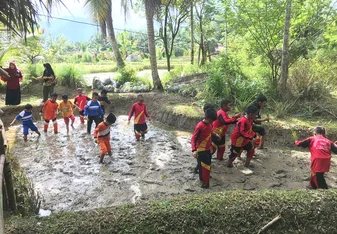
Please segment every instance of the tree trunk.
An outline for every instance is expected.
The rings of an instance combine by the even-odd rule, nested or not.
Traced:
[[[194,62],[194,55],[195,51],[194,50],[194,23],[193,8],[193,4],[194,4],[193,0],[191,0],[191,4],[190,9],[191,13],[190,18],[191,36],[191,63],[193,66]]]
[[[282,54],[281,71],[280,78],[278,84],[278,93],[282,96],[280,97],[285,98],[287,94],[287,83],[289,72],[289,33],[290,29],[291,11],[291,0],[288,0],[287,3],[285,20],[284,27],[283,47]]]
[[[199,66],[203,66],[205,64],[207,57],[207,52],[205,46],[204,36],[203,29],[203,19],[201,15],[200,17],[199,25],[200,31],[200,49],[199,53],[201,50],[201,59],[199,65]]]
[[[102,40],[103,38],[104,43],[106,43],[107,37],[107,29],[105,20],[102,20],[100,23],[100,27],[102,35]]]
[[[122,68],[125,67],[125,64],[118,47],[118,45],[114,31],[112,15],[111,2],[110,0],[108,5],[109,5],[107,9],[107,19],[106,21],[107,25],[107,29],[109,37],[108,37],[111,44],[118,68]]]
[[[164,44],[165,52],[167,63],[167,69],[170,73],[170,57],[168,45],[167,26],[168,28],[168,17],[169,3],[165,8],[165,12],[164,25],[163,42]]]
[[[151,5],[151,0],[145,0],[145,9],[147,25],[148,42],[150,58],[152,76],[154,88],[154,90],[158,90],[162,91],[163,87],[161,81],[159,77],[157,65],[156,52],[154,34],[154,30],[153,19],[154,11],[152,3]]]

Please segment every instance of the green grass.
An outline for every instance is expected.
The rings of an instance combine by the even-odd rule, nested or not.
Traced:
[[[63,212],[42,218],[35,217],[25,218],[14,217],[5,220],[6,234],[55,233],[129,233],[149,233],[153,234],[158,233],[234,233],[246,234],[257,233],[260,228],[280,214],[282,218],[265,233],[304,233],[308,234],[331,233],[337,233],[337,190],[321,191],[308,191],[304,190],[292,191],[284,191],[274,190],[270,191],[247,192],[243,191],[230,191],[189,196],[184,196],[170,200],[159,201],[134,205],[129,204],[118,207],[114,207],[77,212]]]
[[[182,115],[191,118],[200,118],[203,116],[203,112],[202,111],[198,106],[188,105],[178,104],[180,105],[168,105],[166,108],[167,111],[171,111],[175,114],[178,115]]]

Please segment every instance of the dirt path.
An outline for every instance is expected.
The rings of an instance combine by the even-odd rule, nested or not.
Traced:
[[[207,190],[200,189],[198,176],[191,172],[196,163],[190,152],[190,133],[167,129],[162,125],[150,123],[150,131],[145,141],[135,142],[132,127],[126,124],[127,116],[119,116],[118,121],[111,129],[111,139],[113,150],[113,158],[105,157],[106,166],[98,164],[99,147],[94,144],[92,137],[86,134],[85,126],[79,124],[78,118],[73,130],[67,136],[63,121],[59,120],[60,134],[55,135],[50,131],[39,139],[34,135],[29,136],[30,141],[25,144],[22,140],[21,126],[17,126],[10,129],[9,138],[17,138],[13,152],[38,191],[44,197],[41,209],[57,212],[63,210],[79,210],[111,206],[144,200],[154,200],[170,198],[177,195],[189,193],[201,193],[234,189],[254,190],[259,189],[304,189],[308,182],[309,170],[309,152],[286,148],[271,147],[264,151],[258,151],[259,158],[252,161],[255,168],[251,170],[244,168],[241,161],[237,160],[233,169],[225,167],[225,161],[212,160],[212,171],[211,188]],[[336,187],[337,172],[336,167],[336,161],[334,158],[331,172],[327,176],[327,180],[331,187]],[[38,121],[38,127],[42,130],[42,121]],[[17,135],[13,129],[17,129]]]

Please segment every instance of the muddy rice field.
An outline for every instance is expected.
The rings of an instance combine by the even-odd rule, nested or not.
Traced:
[[[191,155],[190,138],[190,133],[168,128],[162,124],[149,122],[149,132],[144,140],[136,142],[133,132],[133,124],[127,125],[127,116],[121,115],[111,129],[111,142],[113,150],[112,157],[105,156],[105,164],[99,164],[99,146],[94,143],[93,136],[86,134],[86,125],[79,124],[79,119],[76,119],[74,128],[67,134],[63,120],[58,120],[59,126],[59,134],[53,134],[51,124],[48,133],[43,133],[39,139],[35,133],[30,133],[28,142],[23,141],[22,129],[21,125],[11,127],[7,133],[7,138],[16,140],[12,148],[12,152],[18,159],[26,174],[31,180],[36,190],[42,197],[41,209],[53,213],[61,211],[73,211],[112,206],[128,203],[136,203],[145,200],[161,200],[184,194],[193,194],[236,189],[241,190],[281,189],[289,190],[298,189],[305,189],[310,175],[309,162],[309,152],[300,149],[283,147],[279,145],[267,145],[267,149],[257,151],[257,158],[251,161],[255,168],[249,169],[244,168],[242,161],[236,160],[233,168],[225,168],[225,161],[212,160],[212,165],[210,189],[206,190],[200,188],[198,175],[192,173],[197,161]],[[329,187],[337,187],[337,179],[336,160],[333,159],[331,170],[326,176]],[[37,121],[38,128],[43,130],[43,121]],[[227,147],[225,158],[227,157],[229,147]]]

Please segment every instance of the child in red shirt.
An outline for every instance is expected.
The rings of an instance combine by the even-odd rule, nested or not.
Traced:
[[[199,177],[202,183],[201,188],[209,188],[210,173],[211,167],[211,155],[210,151],[212,134],[212,122],[216,120],[217,116],[216,115],[216,110],[211,108],[206,110],[204,119],[197,124],[191,139],[193,157],[197,158],[198,162],[199,172]]]
[[[223,156],[225,151],[225,136],[227,131],[230,124],[234,124],[236,123],[238,118],[241,117],[241,113],[237,114],[231,118],[229,116],[227,112],[231,109],[230,101],[224,98],[221,102],[221,107],[219,111],[217,113],[217,118],[213,123],[213,132],[221,137],[220,138],[220,139],[214,135],[212,136],[212,140],[211,153],[214,154],[216,150],[217,152],[217,159],[219,160],[223,160]]]
[[[100,146],[101,152],[100,159],[100,163],[103,163],[104,157],[107,152],[109,156],[112,156],[110,140],[110,126],[114,123],[116,122],[116,116],[112,113],[110,113],[106,118],[104,122],[99,123],[97,127],[96,127],[94,131],[94,135],[95,141],[97,141]]]
[[[246,115],[241,118],[237,123],[235,128],[231,136],[231,146],[229,158],[227,163],[227,167],[233,167],[233,163],[235,159],[239,156],[242,150],[247,151],[247,155],[245,165],[245,167],[249,167],[251,159],[253,156],[255,151],[254,148],[255,140],[253,140],[256,135],[252,128],[253,122],[259,109],[254,106],[249,106],[246,111]]]
[[[337,146],[331,141],[325,137],[325,128],[321,127],[316,127],[314,130],[314,136],[305,139],[300,141],[299,140],[295,141],[296,145],[304,148],[308,147],[311,154],[311,176],[310,180],[309,185],[312,189],[328,189],[324,176],[324,172],[329,172],[331,161],[331,152],[337,154]]]
[[[135,115],[134,120],[134,130],[137,141],[139,141],[141,136],[143,139],[148,131],[145,115],[147,118],[148,116],[149,121],[151,121],[151,119],[150,115],[147,110],[143,95],[139,94],[137,97],[137,103],[133,104],[128,116],[128,124],[130,124],[130,120],[133,115]]]
[[[74,104],[78,106],[80,110],[79,109],[80,119],[81,123],[84,124],[84,108],[87,102],[87,101],[91,100],[90,98],[85,95],[83,95],[83,92],[81,88],[78,88],[77,91],[77,95],[74,100]]]
[[[51,121],[53,122],[54,132],[56,135],[58,132],[58,126],[56,116],[57,118],[58,108],[58,104],[56,101],[58,95],[56,93],[52,93],[54,94],[51,94],[51,99],[46,101],[42,108],[41,109],[40,114],[41,116],[44,111],[44,121],[45,119],[44,128],[44,132],[47,132],[49,123]]]

